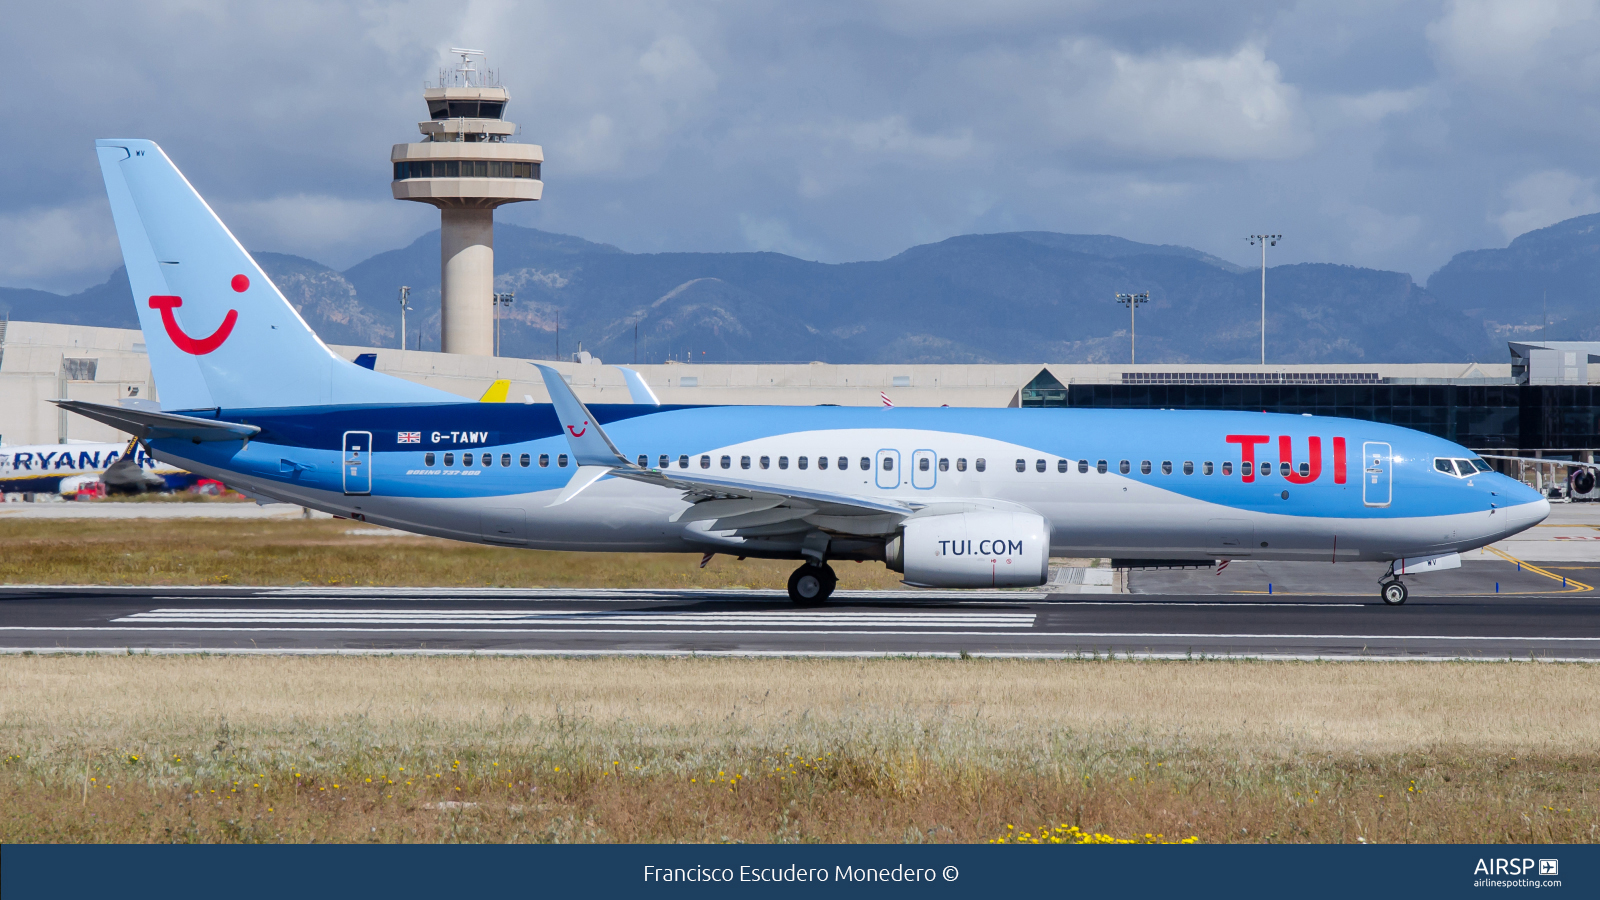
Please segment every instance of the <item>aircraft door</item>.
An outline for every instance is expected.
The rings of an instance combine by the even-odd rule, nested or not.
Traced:
[[[1388,507],[1392,499],[1392,449],[1390,444],[1381,442],[1365,442],[1363,446],[1362,466],[1363,498],[1364,504],[1369,507]]]
[[[918,450],[913,453],[911,475],[912,486],[917,489],[926,490],[931,489],[936,485],[937,475],[937,457],[933,450]]]
[[[898,450],[886,449],[881,449],[876,454],[875,463],[876,485],[881,489],[893,489],[899,487],[901,483],[900,466],[900,454]]]
[[[342,475],[344,494],[349,495],[369,495],[371,491],[371,472],[372,436],[370,432],[362,431],[349,431],[344,433],[343,440]]]

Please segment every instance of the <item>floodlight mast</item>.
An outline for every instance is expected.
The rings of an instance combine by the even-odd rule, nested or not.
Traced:
[[[401,322],[400,335],[400,349],[405,350],[406,346],[407,333],[406,326],[406,311],[413,311],[408,305],[408,299],[411,289],[408,285],[399,287],[399,298]]]
[[[1148,302],[1149,296],[1147,291],[1137,294],[1127,294],[1119,293],[1115,295],[1118,302],[1130,308],[1130,365],[1136,364],[1136,346],[1135,313],[1137,306]]]
[[[1265,322],[1266,300],[1266,249],[1269,244],[1273,246],[1282,238],[1282,234],[1259,234],[1249,236],[1247,239],[1252,246],[1260,244],[1262,253],[1261,282],[1261,336],[1260,341],[1261,365],[1265,367]]]

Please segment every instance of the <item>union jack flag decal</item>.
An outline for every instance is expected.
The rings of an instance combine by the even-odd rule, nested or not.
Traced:
[[[421,432],[415,431],[411,432],[397,432],[397,442],[403,444],[420,444]]]

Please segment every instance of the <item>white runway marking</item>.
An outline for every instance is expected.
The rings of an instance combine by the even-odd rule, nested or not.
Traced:
[[[134,624],[148,623],[226,625],[413,625],[446,626],[526,624],[533,625],[604,625],[608,631],[623,626],[758,626],[886,628],[891,627],[937,629],[954,628],[1023,629],[1032,628],[1036,617],[1033,613],[953,613],[793,611],[741,612],[626,612],[563,610],[462,610],[169,608],[146,611],[112,620],[117,623]]]

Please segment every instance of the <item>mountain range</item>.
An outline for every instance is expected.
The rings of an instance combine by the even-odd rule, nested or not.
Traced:
[[[770,252],[637,254],[584,239],[501,223],[496,226],[496,290],[515,292],[515,303],[502,314],[502,356],[564,357],[581,346],[608,361],[656,363],[668,358],[712,362],[792,361],[973,363],[1038,361],[1118,363],[1129,359],[1129,316],[1115,294],[1148,291],[1137,318],[1138,360],[1155,363],[1253,363],[1260,353],[1260,269],[1242,267],[1185,246],[1142,244],[1113,236],[1023,232],[961,236],[911,249],[882,261],[824,264]],[[1506,248],[1461,252],[1420,286],[1407,274],[1331,264],[1294,264],[1268,268],[1267,361],[1272,364],[1502,361],[1507,338],[1600,339],[1600,216],[1590,214],[1522,235]],[[339,272],[302,257],[258,251],[256,260],[306,319],[328,343],[398,347],[398,289],[412,287],[407,346],[438,350],[439,231]],[[0,288],[0,313],[23,320],[138,327],[125,271],[119,269],[103,284],[68,297],[38,290]]]

